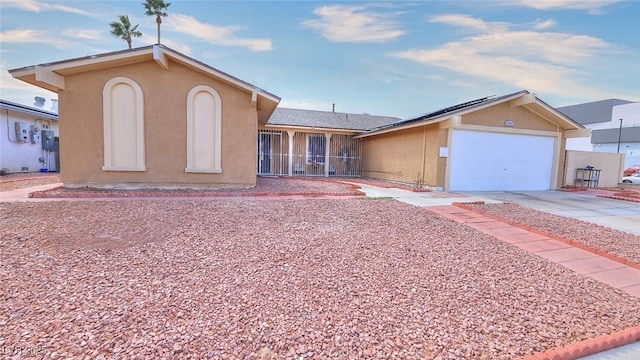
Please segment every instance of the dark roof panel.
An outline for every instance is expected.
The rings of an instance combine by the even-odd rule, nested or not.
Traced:
[[[558,107],[557,110],[581,124],[588,124],[611,121],[613,106],[628,104],[633,102],[619,99],[607,99],[598,101],[562,107]]]
[[[283,108],[278,107],[268,121],[266,125],[276,125],[298,127],[310,127],[338,129],[345,130],[364,131],[398,121],[400,118],[384,116],[378,116],[367,114],[356,114],[335,112],[299,109]]]

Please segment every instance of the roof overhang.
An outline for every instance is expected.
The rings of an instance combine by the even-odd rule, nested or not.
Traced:
[[[466,114],[494,106],[501,103],[510,102],[510,107],[525,107],[539,116],[565,130],[568,137],[580,137],[589,136],[589,131],[581,125],[539,99],[533,94],[526,91],[516,93],[491,100],[433,117],[422,118],[404,120],[383,128],[373,130],[357,136],[355,138],[363,138],[403,130],[449,121],[455,125],[460,125],[460,118]]]
[[[280,101],[279,97],[194,59],[161,45],[156,44],[144,47],[61,61],[9,70],[10,74],[15,78],[47,90],[57,93],[65,88],[65,76],[119,66],[128,65],[153,60],[162,69],[166,71],[170,66],[170,60],[179,63],[209,76],[215,77],[233,86],[251,94],[251,105],[259,107],[261,103],[273,103],[264,107],[273,110]],[[272,114],[268,113],[267,118]]]
[[[55,113],[40,109],[20,104],[5,100],[0,100],[0,108],[22,113],[53,121],[58,121],[58,115]]]

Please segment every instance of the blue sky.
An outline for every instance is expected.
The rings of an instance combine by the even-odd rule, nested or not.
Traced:
[[[535,93],[552,106],[562,106],[611,98],[640,101],[640,1],[516,0],[470,1],[353,1],[331,2],[305,1],[205,1],[173,0],[161,27],[161,43],[281,97],[280,106],[330,111],[335,102],[336,111],[394,116],[405,118],[481,97],[506,94],[525,89]],[[134,48],[154,44],[157,38],[155,18],[144,16],[142,1],[69,1],[1,0],[0,5],[0,97],[32,106],[34,96],[57,98],[54,94],[12,79],[6,70],[124,49],[127,43],[111,35],[108,23],[116,20],[118,15],[128,15],[133,25],[138,24],[143,36],[133,40]]]

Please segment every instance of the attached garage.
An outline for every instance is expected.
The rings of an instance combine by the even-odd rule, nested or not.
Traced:
[[[562,176],[565,162],[563,154],[567,137],[588,137],[590,131],[527,91],[523,91],[498,97],[486,97],[442,109],[375,129],[356,137],[362,139],[363,155],[362,167],[364,176],[408,183],[437,190],[454,191],[517,191],[554,189],[562,186]]]
[[[459,130],[453,130],[450,156],[449,185],[449,191],[506,191],[529,190],[547,190],[551,188],[553,171],[556,137]]]

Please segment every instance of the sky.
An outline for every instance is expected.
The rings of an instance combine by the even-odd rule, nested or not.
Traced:
[[[556,107],[614,98],[640,102],[640,1],[587,0],[383,1],[240,1],[164,0],[171,3],[161,25],[161,44],[281,97],[280,107],[331,111],[334,103],[337,112],[362,113],[408,118],[478,98],[528,90],[550,105]],[[146,17],[142,1],[79,1],[0,0],[0,98],[32,106],[36,95],[46,98],[45,110],[58,95],[13,79],[6,70],[126,49],[128,43],[111,35],[109,23],[125,14],[144,36],[133,39],[133,48],[157,43],[156,17]]]

